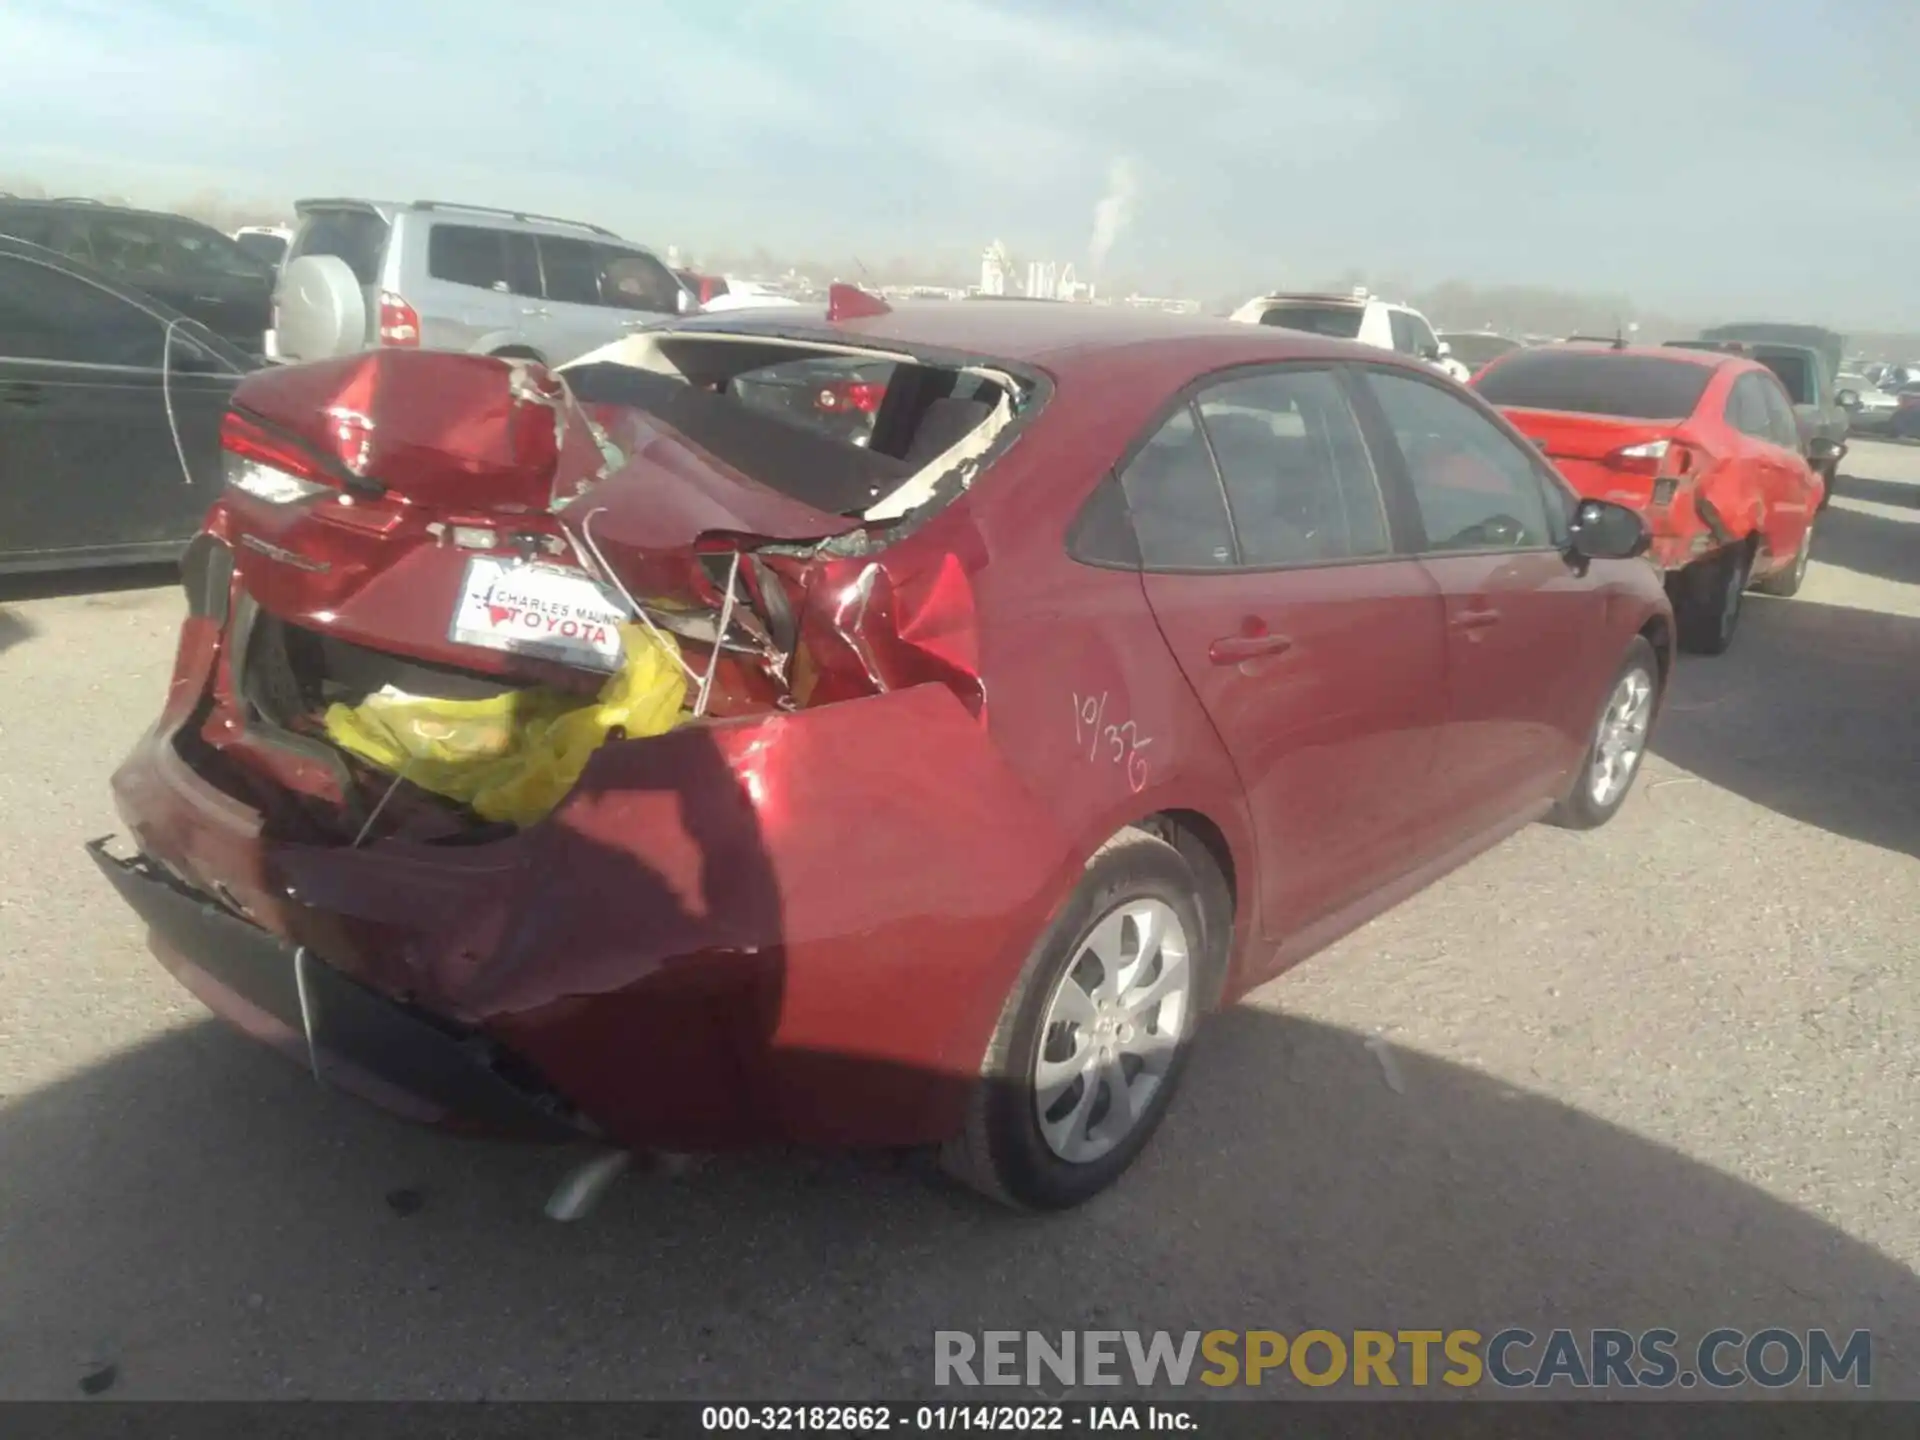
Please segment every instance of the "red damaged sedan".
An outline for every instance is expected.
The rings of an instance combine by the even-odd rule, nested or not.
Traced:
[[[1628,505],[1646,516],[1653,536],[1651,553],[1668,577],[1682,648],[1717,655],[1731,645],[1748,586],[1791,597],[1804,581],[1826,483],[1812,461],[1830,462],[1839,447],[1817,438],[1807,454],[1791,402],[1777,375],[1760,363],[1721,351],[1562,345],[1519,351],[1495,361],[1475,377],[1471,386],[1533,440],[1583,495]]]
[[[1672,615],[1635,511],[1578,496],[1493,409],[1421,366],[1370,348],[1275,330],[1069,306],[886,305],[844,290],[821,312],[700,317],[633,336],[554,375],[526,361],[390,350],[259,373],[238,387],[225,432],[229,485],[184,564],[189,610],[163,712],[112,781],[136,854],[91,849],[171,972],[214,1011],[334,1084],[418,1119],[485,1133],[682,1150],[772,1142],[940,1147],[951,1170],[996,1198],[1036,1208],[1077,1204],[1121,1174],[1161,1120],[1201,1018],[1536,818],[1600,825],[1628,794],[1673,660]],[[880,396],[864,445],[751,398],[831,362],[858,368]],[[404,712],[412,751],[383,751]]]

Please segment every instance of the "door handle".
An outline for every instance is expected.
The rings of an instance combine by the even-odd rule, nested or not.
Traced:
[[[222,303],[223,297],[216,295],[196,295],[193,298],[196,303],[212,305]]]
[[[544,318],[550,316],[550,311],[544,307],[524,307],[519,312],[522,316]]]
[[[1248,660],[1283,653],[1292,648],[1293,642],[1289,636],[1269,633],[1257,635],[1238,634],[1217,638],[1210,643],[1208,654],[1210,662],[1216,665],[1236,665]]]
[[[44,395],[39,385],[23,382],[14,382],[0,386],[0,403],[21,408],[33,408],[43,403]]]
[[[1474,608],[1459,611],[1454,617],[1451,623],[1454,629],[1468,631],[1484,629],[1498,623],[1501,618],[1501,613],[1498,609],[1488,608]]]

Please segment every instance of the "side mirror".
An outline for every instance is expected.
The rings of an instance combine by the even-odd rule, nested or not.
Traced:
[[[1810,462],[1821,464],[1839,460],[1844,448],[1840,443],[1828,437],[1817,436],[1810,439],[1807,444],[1807,457]]]
[[[1861,398],[1858,392],[1852,389],[1841,389],[1836,396],[1836,402],[1843,408],[1850,410],[1859,409]]]
[[[1570,546],[1575,554],[1590,560],[1621,560],[1634,558],[1644,553],[1651,545],[1651,532],[1638,510],[1603,500],[1583,499],[1578,504],[1569,527]]]
[[[1429,362],[1438,361],[1446,352],[1446,346],[1438,344],[1427,344],[1420,348],[1420,357]]]

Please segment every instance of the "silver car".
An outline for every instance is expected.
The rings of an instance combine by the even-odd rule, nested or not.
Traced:
[[[1842,371],[1836,377],[1837,403],[1849,412],[1851,429],[1862,432],[1879,432],[1889,429],[1899,403],[1897,395],[1874,384],[1864,374]]]
[[[406,346],[532,358],[555,366],[698,306],[690,292],[654,253],[596,225],[513,211],[427,201],[396,203],[356,199],[311,199],[298,202],[296,231],[275,290],[268,355],[282,361],[318,360],[382,346]]]

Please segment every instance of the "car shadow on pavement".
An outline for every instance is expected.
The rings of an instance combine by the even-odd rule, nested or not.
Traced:
[[[1903,508],[1920,508],[1920,486],[1911,481],[1894,481],[1842,473],[1833,492],[1838,497]]]
[[[1847,837],[1911,855],[1920,855],[1920,750],[1915,749],[1916,716],[1920,716],[1920,617],[1755,595],[1750,596],[1737,638],[1723,657],[1682,657],[1653,745],[1654,752],[1706,781],[1788,816]],[[1822,520],[1821,558],[1830,539]]]
[[[0,608],[0,652],[4,652],[32,638],[37,631],[30,621],[4,608]]]
[[[946,1184],[924,1159],[757,1153],[629,1174],[583,1223],[555,1225],[539,1209],[561,1166],[555,1152],[464,1141],[407,1127],[315,1085],[302,1072],[210,1023],[196,1021],[8,1103],[0,1115],[7,1282],[0,1318],[0,1397],[73,1397],[81,1375],[114,1365],[117,1397],[908,1397],[930,1393],[936,1329],[1433,1329],[1672,1328],[1690,1344],[1713,1327],[1872,1330],[1874,1394],[1920,1394],[1913,1362],[1920,1279],[1886,1256],[1753,1184],[1498,1079],[1406,1050],[1383,1062],[1360,1034],[1241,1006],[1210,1024],[1167,1125],[1117,1188],[1064,1216],[1016,1216]]]
[[[1837,504],[1822,513],[1817,523],[1813,558],[1819,562],[1857,573],[1906,584],[1920,584],[1920,514],[1912,520],[1901,520]],[[1885,486],[1901,495],[1898,499],[1875,499],[1850,487],[1844,492],[1848,497],[1884,505],[1913,505],[1920,492],[1910,486]],[[1879,482],[1854,482],[1858,485]]]
[[[0,576],[0,604],[74,596],[102,595],[131,590],[150,589],[178,583],[180,573],[178,564],[169,562],[110,567],[37,572]]]

